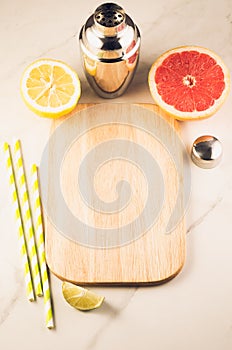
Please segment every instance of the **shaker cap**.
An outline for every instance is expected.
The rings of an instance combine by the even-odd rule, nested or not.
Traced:
[[[128,59],[138,52],[140,45],[140,34],[137,27],[129,16],[127,15],[122,7],[114,3],[106,3],[97,7],[93,15],[89,17],[86,23],[83,27],[80,34],[80,39],[83,51],[85,52],[88,57],[104,62],[116,62],[124,59]]]
[[[97,30],[101,32],[106,36],[111,37],[109,36],[114,36],[125,28],[125,12],[122,7],[118,6],[117,4],[111,3],[105,3],[97,8],[94,13],[94,19]]]

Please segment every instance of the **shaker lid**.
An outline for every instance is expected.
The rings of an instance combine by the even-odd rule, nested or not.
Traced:
[[[129,58],[136,54],[140,46],[140,34],[137,27],[129,16],[125,12],[122,7],[114,3],[106,3],[98,6],[93,15],[89,17],[86,23],[83,27],[80,33],[80,42],[83,50],[88,57],[104,62],[118,61]]]
[[[121,7],[116,4],[112,3],[105,3],[97,8],[94,13],[94,20],[98,31],[100,32],[104,35],[108,37],[114,36],[125,28],[125,12]]]
[[[96,22],[102,26],[107,27],[115,27],[121,24],[125,19],[125,13],[123,9],[119,6],[117,4],[111,3],[107,3],[98,7],[95,11],[94,15]]]

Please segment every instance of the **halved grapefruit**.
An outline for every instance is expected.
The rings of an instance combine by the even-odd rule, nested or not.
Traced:
[[[230,84],[230,77],[229,70],[218,55],[208,49],[196,46],[182,46],[168,51],[163,54],[155,61],[150,70],[148,78],[149,86],[152,96],[157,105],[167,114],[179,120],[189,120],[206,118],[214,114],[221,106],[225,100],[229,92]]]

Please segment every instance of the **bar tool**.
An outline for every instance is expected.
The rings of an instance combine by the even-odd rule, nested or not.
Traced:
[[[221,143],[216,137],[208,135],[207,135],[199,137],[195,140],[193,144],[191,153],[191,157],[194,163],[198,166],[202,168],[209,169],[214,167],[219,164],[220,161],[222,157],[222,147]]]
[[[123,94],[133,79],[138,63],[139,58],[140,40],[140,33],[138,28],[121,7],[113,3],[104,3],[96,9],[94,13],[88,19],[86,23],[81,29],[79,37],[80,49],[82,58],[83,68],[87,79],[90,85],[99,96],[106,98],[114,98]]]

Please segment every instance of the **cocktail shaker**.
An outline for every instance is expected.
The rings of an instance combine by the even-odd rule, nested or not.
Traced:
[[[79,35],[80,49],[82,58],[83,66],[88,82],[98,95],[105,98],[114,98],[122,95],[132,80],[138,64],[140,44],[140,33],[138,28],[121,7],[113,3],[104,3],[95,10],[94,14],[89,17],[86,23],[82,28]]]

